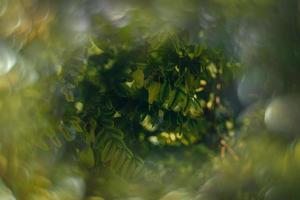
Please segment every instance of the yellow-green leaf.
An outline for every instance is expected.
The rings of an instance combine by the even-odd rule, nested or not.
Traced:
[[[143,70],[139,69],[135,70],[132,74],[132,76],[134,80],[134,85],[138,88],[142,88],[144,85],[144,75]]]
[[[158,97],[160,89],[161,84],[158,82],[153,82],[149,85],[148,90],[148,102],[149,104],[153,104],[153,103]]]

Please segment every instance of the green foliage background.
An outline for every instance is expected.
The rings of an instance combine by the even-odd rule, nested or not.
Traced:
[[[112,199],[218,199],[298,199],[299,169],[298,115],[299,107],[297,95],[299,87],[298,53],[298,1],[263,0],[250,2],[233,0],[221,1],[183,1],[179,0],[110,2],[106,1],[64,1],[0,0],[0,187],[0,198],[21,199],[87,199],[91,200]],[[270,120],[285,128],[270,130],[266,113],[275,98],[285,95],[290,98],[278,112],[273,111]]]

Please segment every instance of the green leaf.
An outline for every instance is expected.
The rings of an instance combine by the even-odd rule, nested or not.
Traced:
[[[108,162],[111,158],[111,152],[115,150],[114,148],[115,148],[114,144],[112,140],[107,140],[107,141],[103,150],[102,149],[101,157],[101,161],[104,163]]]
[[[79,151],[78,155],[79,157],[80,162],[84,165],[89,168],[93,167],[95,164],[94,154],[93,150],[89,147],[89,148]]]
[[[92,39],[90,39],[90,43],[91,43],[90,47],[88,49],[88,56],[99,55],[103,53],[103,50],[98,47]]]
[[[135,70],[132,74],[132,76],[134,81],[134,85],[138,88],[142,88],[144,85],[144,74],[143,70],[139,69]]]
[[[148,91],[148,102],[149,104],[153,104],[154,101],[158,99],[158,97],[161,85],[159,82],[152,82],[147,89]]]

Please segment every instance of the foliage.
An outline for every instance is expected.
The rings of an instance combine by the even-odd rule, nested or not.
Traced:
[[[31,0],[0,0],[0,199],[48,200],[161,199],[250,200],[299,199],[299,160],[300,156],[299,133],[300,108],[299,87],[299,45],[299,0],[270,0],[248,1],[232,0],[192,1],[176,0],[125,0],[121,1],[101,0],[67,0],[63,1]],[[242,78],[236,76],[241,68],[236,59],[245,66]]]
[[[72,152],[79,150],[78,161],[88,168],[104,166],[124,178],[137,178],[139,174],[145,176],[146,180],[161,181],[161,177],[157,176],[157,171],[149,170],[142,160],[158,147],[163,154],[162,149],[173,146],[179,149],[188,146],[206,146],[216,150],[219,144],[220,139],[227,137],[229,132],[232,133],[233,125],[231,112],[221,91],[230,84],[239,68],[238,64],[227,62],[220,52],[208,48],[201,44],[192,44],[184,34],[165,33],[149,37],[129,45],[116,43],[113,39],[94,38],[84,53],[83,59],[73,58],[65,65],[60,75],[60,84],[58,85],[65,100],[64,104],[59,105],[63,110],[58,132],[63,135],[65,140],[76,145]]]

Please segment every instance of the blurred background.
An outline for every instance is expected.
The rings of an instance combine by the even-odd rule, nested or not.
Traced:
[[[125,0],[121,1],[101,0],[0,0],[0,200],[22,199],[68,199],[72,200],[129,199],[133,200],[150,199],[174,200],[179,199],[229,199],[246,200],[255,199],[300,199],[298,188],[300,183],[300,144],[298,140],[300,127],[300,75],[300,2],[296,0],[192,0],[188,1],[178,0]],[[146,86],[148,71],[155,71],[158,63],[173,63],[172,57],[161,52],[152,57],[151,48],[164,49],[175,34],[187,44],[188,48],[199,46],[207,53],[201,58],[224,64],[230,73],[227,80],[224,72],[224,88],[214,77],[214,67],[207,62],[210,75],[201,82],[203,89],[209,86],[221,88],[220,94],[209,88],[202,105],[204,114],[195,117],[201,120],[193,131],[181,134],[182,127],[170,119],[171,126],[154,122],[152,111],[162,111],[154,106],[149,110],[151,89]],[[111,98],[113,107],[118,108],[120,113],[114,113],[113,122],[125,133],[124,142],[133,155],[137,154],[146,169],[142,178],[135,180],[127,179],[97,161],[96,135],[89,137],[84,134],[86,129],[91,130],[94,124],[109,123],[95,118],[95,123],[89,117],[94,116],[98,107],[107,106],[105,98]],[[113,87],[120,73],[128,69],[123,65],[127,59],[134,80],[142,82],[141,95],[132,99],[146,98],[146,108],[134,107],[138,101],[131,100],[128,104],[118,103],[108,88]],[[125,125],[133,123],[129,117],[122,118],[122,113],[146,113],[139,124],[130,128]],[[95,72],[106,84],[98,84],[95,90],[84,80],[94,81]],[[94,100],[98,96],[91,95],[91,101],[86,96],[94,91],[105,94],[104,102]],[[153,80],[163,84],[167,75]],[[116,98],[129,99],[129,95],[124,97],[116,92]],[[222,100],[220,106],[215,106],[218,98]],[[167,68],[163,72],[171,75]],[[143,96],[148,90],[148,98]],[[64,132],[63,126],[69,131]]]

